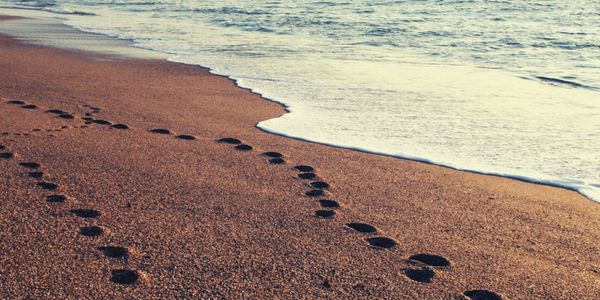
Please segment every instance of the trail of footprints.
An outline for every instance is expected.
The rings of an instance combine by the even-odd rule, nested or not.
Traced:
[[[334,219],[337,211],[343,207],[338,201],[328,198],[331,185],[320,179],[315,168],[307,165],[296,165],[292,169],[297,172],[297,177],[303,182],[309,182],[305,186],[310,188],[304,193],[307,198],[315,199],[319,206],[314,212],[315,218]],[[415,267],[402,270],[406,277],[412,280],[422,283],[431,283],[438,271],[447,271],[451,269],[451,262],[442,256],[426,253],[418,253],[407,258],[408,262]],[[392,238],[382,235],[379,229],[367,223],[359,222],[345,223],[346,228],[364,236],[365,243],[375,249],[394,249],[397,245],[397,241]],[[53,192],[59,188],[58,184],[45,181],[46,174],[40,170],[41,164],[34,162],[18,162],[21,166],[27,170],[27,175],[37,181],[36,185],[41,189]],[[111,282],[128,285],[137,283],[145,274],[139,271],[127,269],[116,269],[111,271]],[[94,118],[94,116],[100,112],[100,108],[84,104],[90,111],[80,117],[86,125],[93,124],[105,125],[115,129],[131,129],[127,125],[120,123],[114,124],[110,121]],[[113,259],[126,259],[131,255],[127,247],[113,246],[104,246],[96,248],[107,257]],[[502,296],[494,292],[486,290],[468,290],[462,295],[468,299],[477,300],[501,300]],[[106,235],[110,230],[94,225],[87,225],[80,228],[78,233],[82,236],[91,238]],[[235,150],[247,152],[254,151],[253,147],[236,138],[228,137],[216,140],[219,143],[232,145]],[[149,132],[154,134],[172,136],[176,139],[187,141],[197,140],[195,136],[186,134],[178,135],[170,130],[162,128],[150,128]],[[101,216],[101,212],[91,209],[83,208],[70,210],[72,214],[84,220],[97,218]],[[285,165],[286,161],[282,153],[271,151],[261,153],[268,163],[275,165]],[[56,109],[46,109],[46,113],[55,115],[59,118],[69,120],[76,119],[75,115]],[[50,203],[65,203],[70,197],[56,193],[46,196],[46,201]],[[23,109],[33,110],[39,107],[19,100],[11,100],[6,103],[22,106]],[[0,159],[8,160],[14,158],[15,154],[6,150],[5,146],[0,145]]]
[[[303,181],[309,182],[304,185],[310,188],[303,195],[312,199],[316,199],[320,207],[314,211],[314,216],[318,218],[329,219],[334,219],[338,210],[342,207],[339,202],[328,197],[330,192],[331,186],[327,182],[320,180],[314,167],[306,165],[296,165],[292,169],[297,172],[297,177]],[[431,283],[438,271],[447,271],[451,269],[451,262],[447,259],[441,256],[427,253],[419,253],[406,258],[413,267],[403,270],[404,274],[410,279],[422,283]],[[366,223],[358,222],[344,224],[349,229],[365,236],[365,240],[366,244],[375,249],[394,249],[397,245],[397,241],[391,238],[380,234],[380,230],[374,226]],[[471,290],[464,292],[463,296],[468,299],[475,300],[501,300],[502,296],[492,291],[484,290]],[[245,144],[240,140],[232,137],[227,137],[216,140],[220,143],[233,145],[235,150],[246,151],[254,150],[252,146]],[[281,153],[269,151],[261,154],[266,157],[269,163],[282,165],[286,163],[284,157]],[[328,282],[326,286],[331,286]]]

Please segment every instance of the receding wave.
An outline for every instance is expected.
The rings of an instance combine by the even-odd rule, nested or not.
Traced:
[[[584,88],[588,89],[597,90],[597,88],[595,87],[583,84],[573,81],[563,79],[544,76],[535,76],[536,79],[553,84],[558,85],[562,85],[571,87],[576,88]]]

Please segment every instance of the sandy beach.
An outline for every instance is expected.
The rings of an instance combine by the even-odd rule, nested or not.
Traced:
[[[0,299],[179,299],[501,299],[596,299],[600,297],[600,205],[572,191],[497,177],[480,175],[422,163],[309,143],[265,133],[255,128],[256,123],[286,113],[281,106],[236,86],[230,79],[210,74],[206,69],[154,59],[138,59],[25,44],[5,35],[0,37]]]

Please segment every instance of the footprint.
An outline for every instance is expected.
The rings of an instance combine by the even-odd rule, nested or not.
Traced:
[[[464,292],[464,296],[465,296],[472,300],[502,300],[502,296],[494,292],[486,290],[472,290]]]
[[[429,254],[422,253],[420,254],[416,254],[409,257],[410,260],[417,261],[430,266],[435,267],[448,267],[452,264],[447,259],[441,256]]]
[[[269,162],[273,164],[284,164],[285,162],[285,160],[281,158],[271,158],[273,159],[269,159]]]
[[[25,105],[21,106],[22,108],[27,109],[35,109],[39,108],[37,106],[32,104],[27,104],[29,105]]]
[[[32,172],[28,173],[29,177],[34,178],[41,178],[45,175],[44,174],[43,172]]]
[[[89,117],[81,117],[82,120],[87,121],[93,121],[93,118]]]
[[[84,236],[91,237],[96,237],[101,235],[105,232],[104,231],[101,227],[95,226],[88,226],[84,227],[81,227],[79,231],[80,234]]]
[[[423,283],[430,283],[435,275],[434,271],[428,268],[423,268],[419,269],[405,269],[404,272],[407,277],[415,281]]]
[[[79,217],[84,218],[96,218],[100,216],[101,215],[99,211],[94,210],[90,209],[76,209],[69,211]]]
[[[23,162],[19,163],[20,166],[31,169],[38,169],[41,165],[39,163],[33,162]]]
[[[193,136],[189,135],[179,135],[175,137],[176,139],[187,140],[193,140],[197,139]]]
[[[106,120],[100,119],[94,119],[96,120],[92,120],[92,122],[100,125],[112,125],[112,122]]]
[[[327,183],[322,181],[314,181],[316,182],[311,182],[310,184],[313,188],[322,189],[329,189],[330,187],[331,186]]]
[[[97,249],[100,251],[104,253],[104,255],[110,258],[126,258],[129,256],[129,252],[127,248],[115,246],[108,246],[104,247],[98,247]]]
[[[45,111],[45,112],[49,113],[57,114],[61,115],[59,114],[65,114],[65,112],[61,110],[55,109],[49,109]]]
[[[249,151],[253,149],[253,147],[249,145],[244,144],[240,144],[234,147],[234,148],[238,150],[245,151]]]
[[[229,138],[224,138],[217,140],[217,142],[222,143],[232,144],[236,144],[237,145],[242,143],[239,139],[233,138],[227,137]]]
[[[67,197],[63,195],[50,195],[48,196],[47,197],[47,201],[53,203],[62,203],[66,201],[67,199]]]
[[[304,179],[313,179],[317,177],[318,176],[314,173],[300,173],[298,176],[299,178]]]
[[[361,233],[376,233],[377,231],[376,227],[373,226],[365,223],[350,223],[346,224],[346,226],[352,229]]]
[[[298,165],[293,168],[301,172],[313,172],[316,170],[313,167],[304,165]]]
[[[39,128],[35,128],[31,130],[34,132],[39,132],[43,130]]]
[[[0,153],[0,158],[5,159],[10,159],[14,157],[14,154],[10,152],[2,152],[4,153]]]
[[[313,197],[318,197],[324,195],[324,192],[321,190],[310,190],[305,193],[306,196]]]
[[[331,200],[319,200],[321,207],[328,208],[336,209],[340,207],[340,205],[337,201]]]
[[[161,134],[171,134],[171,131],[166,129],[158,128],[152,128],[154,129],[150,129],[150,132]]]
[[[74,116],[70,114],[66,113],[65,113],[58,115],[59,118],[66,119],[74,119]]]
[[[283,158],[283,155],[281,153],[275,152],[266,152],[261,155],[264,155],[268,157],[275,158]]]
[[[381,236],[376,237],[368,238],[367,241],[370,245],[376,248],[390,249],[396,246],[398,243],[394,240],[390,238]]]
[[[319,210],[315,211],[315,216],[322,218],[331,219],[335,217],[335,211],[329,210]]]
[[[36,184],[40,187],[40,188],[48,190],[54,190],[58,189],[58,185],[53,183],[45,182],[40,182]]]
[[[129,129],[129,126],[124,124],[119,123],[119,124],[112,125],[111,127],[117,129]]]
[[[126,285],[134,284],[138,282],[140,278],[140,273],[136,271],[125,269],[119,269],[115,270],[112,270],[111,275],[111,281],[115,283],[122,284],[128,284]]]
[[[10,100],[6,102],[10,104],[20,105],[24,105],[26,103],[20,100],[16,100],[16,99],[14,100]]]

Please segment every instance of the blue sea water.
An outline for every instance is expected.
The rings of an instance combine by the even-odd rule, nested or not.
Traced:
[[[574,189],[594,200],[600,201],[600,20],[600,0],[496,0],[455,0],[255,1],[195,1],[173,0],[149,1],[0,1],[0,5],[24,7],[52,12],[67,24],[80,29],[133,40],[137,46],[170,53],[170,60],[209,67],[215,73],[232,77],[239,84],[287,106],[290,113],[258,124],[261,130],[322,143],[430,162],[455,168],[512,177]]]

